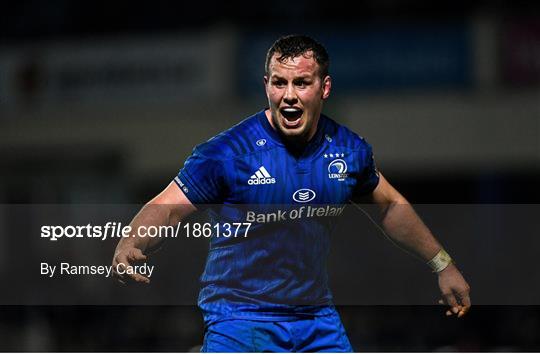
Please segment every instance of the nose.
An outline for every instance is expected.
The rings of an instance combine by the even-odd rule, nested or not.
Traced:
[[[292,84],[289,84],[283,98],[284,102],[289,105],[293,105],[298,102],[298,100],[296,96],[296,93]]]

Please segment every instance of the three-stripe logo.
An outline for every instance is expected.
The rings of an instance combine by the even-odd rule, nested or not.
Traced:
[[[271,176],[264,166],[261,166],[248,180],[248,184],[250,185],[271,184],[275,184],[276,182],[275,178]]]

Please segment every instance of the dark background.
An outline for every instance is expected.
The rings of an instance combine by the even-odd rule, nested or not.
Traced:
[[[56,0],[47,2],[22,1],[5,5],[0,17],[0,195],[1,203],[144,203],[167,185],[193,147],[266,105],[261,81],[264,53],[277,36],[288,33],[308,33],[321,40],[330,50],[334,88],[325,112],[367,138],[374,148],[378,166],[392,183],[413,203],[538,203],[540,167],[540,6],[534,2],[498,1],[357,1],[354,5],[344,2],[278,1],[257,5],[252,2],[193,2],[188,6],[179,2],[78,2]],[[202,342],[202,319],[194,306],[2,306],[0,313],[0,351],[186,351]],[[340,306],[343,320],[355,349],[365,351],[540,350],[540,315],[538,306],[500,305],[477,305],[465,319],[446,318],[439,306]],[[9,267],[9,247],[0,252],[0,265]],[[332,275],[348,271],[333,263]],[[11,236],[2,229],[2,246]],[[333,287],[343,289],[344,284],[338,278]]]

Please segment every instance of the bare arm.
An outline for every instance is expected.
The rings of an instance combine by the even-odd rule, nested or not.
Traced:
[[[382,226],[386,234],[401,247],[426,262],[432,259],[442,248],[440,244],[416,213],[408,201],[394,188],[388,182],[381,174],[379,184],[369,197],[371,202],[375,203],[379,208]],[[439,284],[443,299],[438,302],[451,306],[446,315],[456,314],[459,318],[467,313],[470,307],[469,286],[455,265],[451,262],[446,268],[437,273]]]
[[[130,238],[123,238],[119,241],[114,254],[112,263],[113,267],[113,272],[120,282],[124,283],[128,277],[137,282],[149,283],[149,279],[139,274],[117,274],[116,269],[118,264],[128,266],[133,262],[146,260],[145,251],[156,247],[160,242],[159,238],[141,237],[136,233],[140,226],[148,226],[175,225],[197,209],[192,204],[185,196],[181,189],[172,181],[163,191],[145,205],[134,218],[130,224],[132,231]]]

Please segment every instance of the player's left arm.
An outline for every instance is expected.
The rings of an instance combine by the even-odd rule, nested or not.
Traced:
[[[426,262],[432,260],[443,249],[441,245],[416,213],[410,203],[380,174],[379,184],[368,197],[370,201],[378,206],[380,213],[382,226],[386,234],[401,247],[417,256]],[[442,270],[437,272],[439,285],[443,298],[438,302],[442,304],[447,304],[451,308],[445,313],[449,316],[455,313],[459,318],[467,313],[471,305],[469,294],[470,288],[455,264],[451,262]]]

